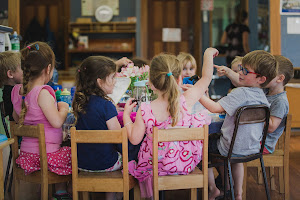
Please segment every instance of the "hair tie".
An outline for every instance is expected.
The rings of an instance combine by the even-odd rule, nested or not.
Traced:
[[[172,72],[170,72],[166,74],[169,78],[172,74],[173,76]]]
[[[80,69],[78,69],[78,72],[80,72]]]
[[[23,101],[25,98],[25,96],[22,96]]]
[[[30,51],[31,47],[29,46],[25,47],[28,48]]]
[[[37,44],[35,44],[36,50],[39,50],[39,45]]]

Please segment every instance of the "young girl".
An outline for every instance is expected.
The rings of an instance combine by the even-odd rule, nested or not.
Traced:
[[[189,53],[181,52],[180,52],[177,57],[178,60],[182,63],[183,69],[181,75],[183,80],[185,78],[194,76],[196,73],[196,67],[197,67],[195,58],[190,54]]]
[[[213,57],[217,55],[218,51],[214,48],[210,48],[205,51],[204,60],[203,76],[194,86],[181,95],[180,94],[178,83],[180,78],[182,67],[179,61],[175,56],[166,54],[161,54],[153,58],[150,65],[150,81],[151,87],[158,95],[157,99],[150,103],[142,103],[137,113],[136,119],[133,124],[130,118],[130,114],[136,103],[132,103],[132,98],[126,103],[123,118],[125,126],[128,132],[129,141],[133,144],[137,144],[141,142],[146,135],[139,152],[137,164],[132,160],[129,164],[129,172],[139,180],[142,198],[149,198],[153,196],[152,181],[152,135],[153,125],[161,129],[173,128],[177,126],[190,127],[201,127],[205,124],[209,124],[210,121],[204,113],[190,114],[193,106],[204,94],[208,87],[212,77],[213,71]],[[187,174],[193,170],[201,160],[202,152],[202,141],[191,141],[189,142],[166,142],[159,144],[159,175]],[[190,158],[189,164],[180,160]],[[185,152],[189,152],[188,155],[184,155]],[[172,164],[164,165],[171,162]]]
[[[107,95],[112,93],[116,82],[115,78],[118,62],[115,63],[112,59],[102,56],[90,56],[83,61],[77,71],[76,80],[76,91],[74,96],[73,105],[72,105],[76,121],[76,129],[81,130],[111,130],[122,129],[117,118],[118,113],[112,101]],[[105,172],[119,170],[122,166],[122,156],[117,149],[117,145],[113,144],[78,144],[78,166],[80,170],[95,172]],[[115,194],[113,193],[106,193],[106,199],[113,199]],[[123,63],[121,65],[128,61],[123,59]]]
[[[68,175],[72,173],[71,164],[71,151],[70,147],[60,147],[62,140],[62,132],[61,127],[66,118],[68,111],[68,104],[63,102],[56,103],[54,90],[50,86],[45,85],[52,77],[55,64],[55,56],[51,48],[46,43],[40,42],[36,42],[31,44],[21,50],[21,65],[23,72],[23,84],[19,84],[14,87],[11,94],[11,99],[14,107],[13,116],[15,121],[22,125],[34,125],[43,123],[45,128],[45,136],[46,148],[48,159],[48,169],[53,172],[59,175]],[[38,139],[23,137],[21,144],[20,155],[17,159],[16,162],[21,168],[25,170],[25,174],[29,174],[40,169],[40,165],[39,146]],[[56,184],[56,190],[55,199],[70,199],[66,191],[66,184]]]

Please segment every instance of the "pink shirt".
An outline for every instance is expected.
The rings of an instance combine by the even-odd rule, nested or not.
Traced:
[[[27,94],[25,98],[25,102],[27,106],[27,111],[25,116],[24,125],[31,125],[44,124],[45,131],[45,135],[46,149],[47,153],[51,153],[57,151],[60,147],[62,140],[63,136],[61,128],[55,128],[51,126],[51,125],[45,116],[42,110],[38,104],[38,97],[41,90],[44,89],[48,90],[55,100],[56,100],[54,90],[50,86],[46,85],[36,86]],[[38,139],[36,138],[23,137],[21,144],[21,151],[32,153],[39,153],[39,146]],[[11,98],[14,109],[17,114],[20,115],[22,104],[22,97],[20,94],[20,89],[22,86],[22,84],[17,84],[13,89],[11,93]],[[55,103],[56,107],[57,105],[56,101]]]

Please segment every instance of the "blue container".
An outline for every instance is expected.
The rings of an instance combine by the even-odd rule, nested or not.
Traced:
[[[76,88],[74,85],[71,89],[71,101],[73,101],[74,96]]]

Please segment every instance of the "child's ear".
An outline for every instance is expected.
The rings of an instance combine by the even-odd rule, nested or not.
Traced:
[[[8,70],[7,73],[7,77],[10,78],[14,78],[11,70]]]
[[[50,63],[47,67],[46,73],[49,74],[50,74],[52,66],[51,65]]]
[[[262,76],[258,77],[258,82],[260,85],[264,83],[267,79],[267,77],[265,76]]]
[[[97,82],[99,87],[101,87],[103,81],[99,78],[97,78]]]
[[[278,77],[277,82],[280,83],[278,82],[283,82],[285,79],[285,75],[282,74],[278,75]]]

